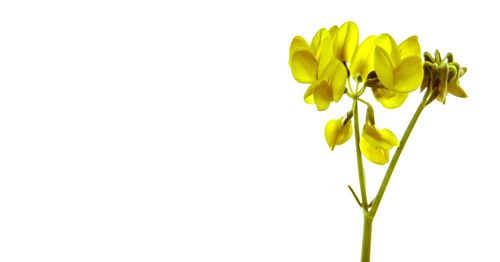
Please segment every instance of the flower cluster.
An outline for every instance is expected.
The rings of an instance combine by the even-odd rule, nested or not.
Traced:
[[[322,28],[315,35],[309,44],[302,36],[297,36],[291,41],[289,63],[293,76],[298,82],[310,84],[304,95],[304,99],[306,103],[315,105],[319,111],[327,110],[332,102],[339,102],[345,94],[353,100],[352,109],[342,118],[329,120],[325,127],[325,138],[331,150],[349,140],[353,132],[352,121],[353,111],[357,110],[358,101],[364,103],[367,107],[366,120],[359,143],[360,152],[369,160],[378,164],[386,164],[389,160],[389,149],[399,145],[398,139],[390,130],[376,127],[373,107],[361,97],[367,88],[371,89],[375,99],[387,108],[396,108],[402,105],[409,93],[415,90],[421,85],[424,78],[424,69],[419,42],[417,36],[411,36],[399,44],[388,34],[367,36],[360,44],[357,24],[349,21],[340,26],[334,26],[329,29]]]
[[[454,61],[453,55],[449,53],[442,59],[439,51],[436,50],[434,58],[430,53],[426,52],[424,54],[424,77],[421,86],[422,91],[427,88],[431,91],[431,95],[427,102],[429,103],[436,99],[444,104],[446,100],[446,95],[449,93],[457,97],[466,98],[467,95],[460,85],[459,80],[467,71],[467,67],[461,67],[458,63]]]

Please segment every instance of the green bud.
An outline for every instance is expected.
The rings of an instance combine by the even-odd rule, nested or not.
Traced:
[[[428,62],[435,63],[435,60],[430,53],[426,51],[425,53],[424,51],[424,61]]]
[[[439,64],[442,62],[441,57],[441,55],[439,51],[437,49],[435,52],[435,62]]]
[[[448,72],[449,74],[448,66],[445,62],[439,66],[439,83],[437,91],[438,93],[437,100],[442,102],[444,104],[446,100],[446,96],[448,89]]]
[[[453,62],[453,54],[449,52],[449,53],[446,54],[445,58],[449,64],[450,63]]]
[[[467,71],[467,67],[461,67],[459,71],[459,77],[462,77]]]

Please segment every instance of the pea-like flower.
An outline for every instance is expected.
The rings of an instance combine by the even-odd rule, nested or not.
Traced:
[[[389,160],[390,156],[389,151],[393,146],[399,146],[399,142],[395,135],[391,131],[387,129],[379,129],[375,127],[375,125],[367,121],[364,126],[359,146],[362,153],[367,159],[374,163],[381,165],[386,164]]]
[[[374,71],[379,83],[370,85],[376,99],[386,108],[397,108],[404,102],[407,97],[409,92],[416,90],[422,82],[423,74],[423,69],[419,43],[417,36],[412,36],[407,39],[398,45],[390,35],[386,34],[382,34],[375,40],[374,57]]]
[[[342,119],[333,119],[327,122],[324,132],[326,141],[328,145],[332,151],[336,145],[340,145],[344,143],[349,140],[352,135],[353,131],[352,125],[352,121],[349,117],[353,115],[351,111],[351,115],[346,118]]]
[[[292,41],[290,48],[290,58],[289,63],[294,77],[298,82],[311,84],[304,95],[305,102],[311,104],[316,104],[318,110],[322,111],[327,109],[332,101],[338,102],[345,93],[346,84],[348,72],[345,64],[350,61],[358,45],[358,30],[356,24],[352,22],[346,22],[340,28],[334,26],[328,30],[324,28],[320,29],[316,34],[310,44],[301,36],[296,36]]]

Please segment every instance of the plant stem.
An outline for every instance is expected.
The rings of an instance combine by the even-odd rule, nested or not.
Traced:
[[[358,172],[360,187],[362,202],[362,206],[363,210],[367,212],[368,210],[368,204],[366,190],[366,183],[364,171],[362,158],[360,149],[359,145],[360,137],[359,125],[358,108],[358,102],[357,98],[355,98],[353,104],[354,102],[353,113],[354,117],[355,139],[356,150],[357,162]]]
[[[362,247],[361,258],[361,262],[368,262],[370,261],[371,243],[372,225],[373,221],[373,217],[365,213],[364,220],[363,234]]]
[[[407,141],[421,113],[425,107],[429,95],[430,93],[428,88],[419,106],[415,112],[401,140],[398,148],[397,148],[384,177],[382,183],[374,200],[371,208],[369,214],[372,218],[375,216],[383,196],[386,189],[390,180],[392,174]]]

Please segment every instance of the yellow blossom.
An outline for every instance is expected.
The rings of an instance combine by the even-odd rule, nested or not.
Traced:
[[[350,119],[346,121],[342,119],[333,119],[327,122],[324,132],[326,141],[332,151],[336,145],[340,145],[344,143],[349,140],[352,135],[353,130],[352,126],[352,122]]]
[[[395,108],[400,106],[405,100],[409,92],[414,91],[422,83],[423,73],[423,69],[419,43],[417,36],[410,37],[404,41],[398,46],[392,37],[387,34],[382,34],[376,40],[374,51],[374,68],[377,77],[380,82],[381,86],[373,86],[372,90],[376,99],[386,108]]]
[[[374,163],[382,165],[387,163],[390,157],[389,152],[390,149],[395,146],[399,146],[399,142],[395,135],[391,131],[387,129],[380,129],[376,128],[372,123],[366,122],[364,126],[359,146],[362,153],[367,159]]]
[[[341,61],[332,58],[332,36],[336,34],[337,30],[336,25],[329,30],[322,28],[316,34],[310,44],[301,36],[296,36],[292,41],[290,48],[290,58],[289,62],[294,78],[301,83],[308,83],[310,85],[304,96],[304,100],[308,103],[312,104],[316,104],[318,110],[326,110],[332,101],[338,102],[344,93],[347,76],[347,72]]]

